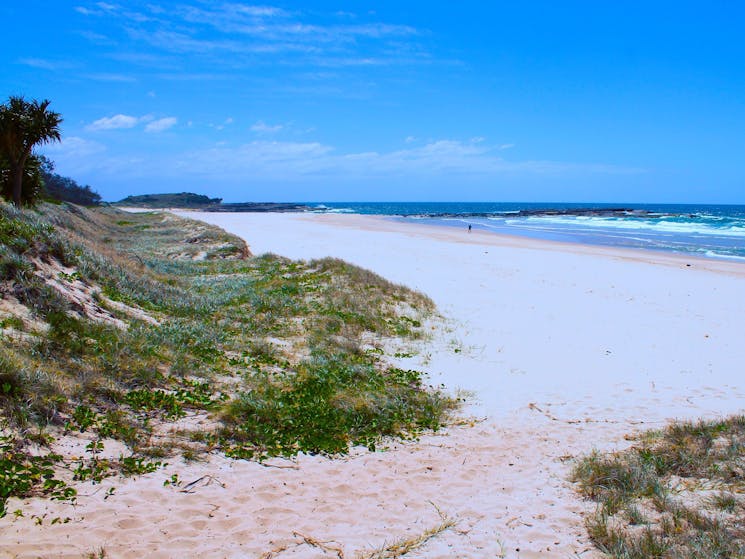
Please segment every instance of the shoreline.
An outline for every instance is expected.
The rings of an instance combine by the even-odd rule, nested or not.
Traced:
[[[397,232],[413,234],[418,230],[420,234],[442,240],[468,244],[481,244],[497,246],[510,246],[528,249],[533,248],[539,250],[550,247],[559,250],[648,262],[652,264],[675,266],[697,263],[697,268],[736,275],[745,275],[745,262],[721,256],[708,256],[700,254],[685,254],[669,250],[640,247],[622,247],[576,241],[565,241],[536,238],[531,236],[492,231],[477,228],[463,235],[465,228],[461,227],[400,221],[404,216],[390,215],[343,213],[289,212],[267,212],[299,217],[314,221],[324,222],[343,227],[360,228],[372,231]],[[203,216],[213,213],[192,209],[166,208],[157,210],[145,210],[125,208],[118,208],[127,211],[168,211],[187,217],[203,220]],[[250,215],[254,212],[233,212],[237,216]]]
[[[480,229],[473,229],[469,234],[461,227],[413,223],[397,221],[395,216],[352,214],[314,214],[320,216],[332,216],[328,221],[336,225],[355,228],[360,227],[372,230],[406,233],[408,227],[413,228],[408,232],[412,233],[421,227],[423,233],[430,237],[462,243],[481,244],[496,246],[509,246],[529,249],[542,250],[548,248],[570,252],[580,252],[585,254],[618,258],[645,262],[653,264],[676,266],[684,266],[692,262],[698,263],[698,267],[706,270],[745,276],[745,262],[736,261],[722,257],[710,257],[702,255],[688,255],[660,249],[615,247],[606,245],[545,239]],[[387,227],[378,227],[365,223],[366,219],[391,224]],[[346,217],[361,218],[355,223],[344,223]],[[450,229],[454,230],[448,236],[442,232]],[[307,213],[295,213],[299,216],[307,216]],[[400,229],[392,225],[401,225]]]

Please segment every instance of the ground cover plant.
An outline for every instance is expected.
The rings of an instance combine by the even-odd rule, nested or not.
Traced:
[[[625,451],[605,455],[594,453],[578,461],[573,471],[573,477],[583,495],[598,503],[598,509],[586,520],[589,534],[596,546],[611,557],[622,559],[661,558],[729,558],[745,556],[745,500],[742,496],[745,486],[745,417],[739,416],[721,420],[674,424],[661,431],[644,434],[636,445]]]
[[[217,228],[164,213],[129,214],[110,208],[85,209],[67,204],[49,205],[22,212],[2,203],[0,207],[0,387],[0,479],[11,479],[0,496],[1,506],[12,496],[44,495],[74,499],[76,482],[98,482],[109,476],[147,473],[178,454],[193,460],[209,452],[262,460],[271,456],[291,456],[299,452],[341,455],[358,443],[374,449],[383,437],[412,437],[424,429],[438,429],[457,402],[427,385],[419,372],[399,369],[386,364],[383,347],[390,338],[415,338],[423,334],[422,321],[435,311],[429,298],[334,258],[301,263],[272,255],[251,256],[243,241]],[[59,442],[73,437],[85,441],[85,457],[66,457]],[[124,443],[128,451],[113,455],[105,449],[112,438]]]

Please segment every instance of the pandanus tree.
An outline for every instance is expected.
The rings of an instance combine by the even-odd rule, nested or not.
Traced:
[[[34,100],[28,101],[23,96],[11,96],[6,103],[0,105],[0,155],[7,166],[9,191],[14,205],[20,207],[23,199],[22,192],[26,165],[35,146],[60,140],[60,125],[62,121],[61,114],[48,110],[50,100],[39,101]]]

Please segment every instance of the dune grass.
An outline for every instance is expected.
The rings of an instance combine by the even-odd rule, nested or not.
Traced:
[[[745,486],[745,417],[737,416],[717,421],[700,421],[692,423],[676,423],[661,431],[645,434],[639,444],[625,451],[606,455],[595,453],[580,460],[574,468],[573,477],[583,495],[598,503],[598,509],[587,519],[587,527],[591,538],[598,548],[612,557],[620,559],[669,558],[713,559],[745,556],[745,500],[741,497]]]
[[[437,429],[457,403],[437,389],[426,386],[421,373],[387,366],[381,348],[385,339],[422,337],[422,321],[435,310],[430,299],[335,258],[301,263],[272,255],[250,257],[243,241],[214,227],[162,213],[129,214],[108,208],[92,210],[66,205],[42,207],[39,212],[22,212],[0,205],[0,292],[11,305],[0,312],[0,426],[10,442],[3,446],[0,475],[12,475],[13,464],[31,464],[29,446],[37,445],[53,456],[54,440],[63,434],[86,433],[100,441],[111,438],[125,442],[131,455],[102,460],[94,443],[81,463],[61,457],[52,468],[74,470],[77,479],[96,479],[120,473],[141,473],[165,456],[181,453],[193,458],[207,452],[222,452],[237,458],[260,458],[304,452],[337,455],[360,443],[373,449],[382,437],[412,437],[424,429]],[[12,496],[48,493],[37,475],[34,484],[13,486]],[[162,425],[175,425],[179,436],[164,436]],[[196,415],[208,421],[196,430],[188,420]]]

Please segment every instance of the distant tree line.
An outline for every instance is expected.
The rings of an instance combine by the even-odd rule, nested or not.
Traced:
[[[43,196],[55,200],[63,201],[85,206],[91,206],[100,204],[102,198],[97,192],[93,191],[91,186],[78,184],[74,179],[54,173],[54,163],[45,156],[37,156],[40,163],[40,174],[43,185]]]
[[[41,199],[49,198],[84,205],[94,205],[100,203],[101,197],[88,186],[82,186],[72,179],[54,173],[54,163],[44,156],[35,154],[33,150],[36,146],[61,140],[60,127],[62,119],[60,114],[49,110],[50,101],[27,100],[21,96],[10,96],[6,102],[0,105],[0,194],[17,206],[30,205]]]

